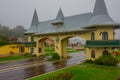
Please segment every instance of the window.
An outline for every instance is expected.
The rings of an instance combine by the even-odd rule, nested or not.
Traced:
[[[34,41],[34,36],[31,36],[31,41]]]
[[[91,53],[91,58],[95,58],[95,50],[92,50]]]
[[[41,48],[38,49],[39,53],[41,52]]]
[[[102,40],[108,40],[108,32],[103,32],[102,35]]]
[[[31,53],[34,53],[34,48],[31,48]]]
[[[93,31],[91,34],[91,40],[95,40],[95,33]]]

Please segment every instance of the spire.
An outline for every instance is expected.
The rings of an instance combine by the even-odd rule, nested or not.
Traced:
[[[36,25],[39,23],[39,19],[38,18],[36,9],[35,8],[34,14],[32,19],[31,26]]]
[[[96,1],[93,14],[94,15],[107,14],[108,14],[106,6],[104,0],[96,0]]]
[[[61,9],[62,8],[60,8],[56,18],[56,20],[61,20],[62,21],[64,17],[63,13]]]

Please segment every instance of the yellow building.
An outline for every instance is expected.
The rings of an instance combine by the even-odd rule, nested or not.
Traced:
[[[24,34],[28,35],[28,41],[31,42],[35,42],[36,44],[36,46],[32,47],[30,47],[29,52],[31,52],[38,55],[44,55],[44,41],[49,38],[54,40],[55,44],[55,52],[56,52],[62,57],[66,58],[67,56],[66,52],[67,40],[72,37],[78,36],[84,38],[86,41],[86,58],[89,59],[93,59],[97,58],[103,54],[113,53],[114,48],[119,47],[120,47],[120,42],[119,40],[115,40],[115,36],[114,32],[116,28],[120,27],[120,24],[113,21],[111,17],[109,16],[104,0],[96,0],[95,6],[93,12],[94,13],[89,13],[74,15],[75,16],[64,17],[64,15],[61,9],[59,11],[57,15],[56,19],[40,22],[39,21],[36,10],[35,10],[32,21],[31,26],[27,32]]]
[[[29,51],[29,47],[26,46],[22,44],[18,44],[17,42],[17,44],[13,44],[5,45],[0,47],[0,56],[9,55],[15,55],[19,54],[28,53]]]

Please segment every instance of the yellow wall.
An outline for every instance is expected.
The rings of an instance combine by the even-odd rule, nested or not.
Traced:
[[[0,47],[0,52],[1,56],[3,54],[9,54],[11,50],[14,54],[20,54],[19,47],[21,46],[14,44],[10,44],[12,45],[7,45]],[[28,47],[23,48],[25,49],[25,52],[23,53],[27,53],[29,51]]]

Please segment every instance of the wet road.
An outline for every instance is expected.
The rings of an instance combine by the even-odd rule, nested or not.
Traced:
[[[67,60],[65,60],[54,62],[39,62],[39,60],[36,60],[36,63],[35,60],[33,60],[30,62],[31,61],[26,62],[28,61],[24,62],[23,60],[24,65],[23,66],[21,62],[20,65],[21,66],[16,66],[10,67],[10,66],[6,68],[2,69],[0,69],[0,80],[24,80],[31,77],[42,74],[55,70],[69,66],[73,65],[78,64],[82,61],[85,60],[85,56],[84,52],[80,52],[76,53],[70,55],[72,56],[73,56],[73,57]],[[16,64],[18,63],[14,63],[12,64]],[[0,67],[3,68],[3,67],[4,66]],[[7,65],[9,64],[4,64]],[[25,64],[26,63],[28,64]]]

